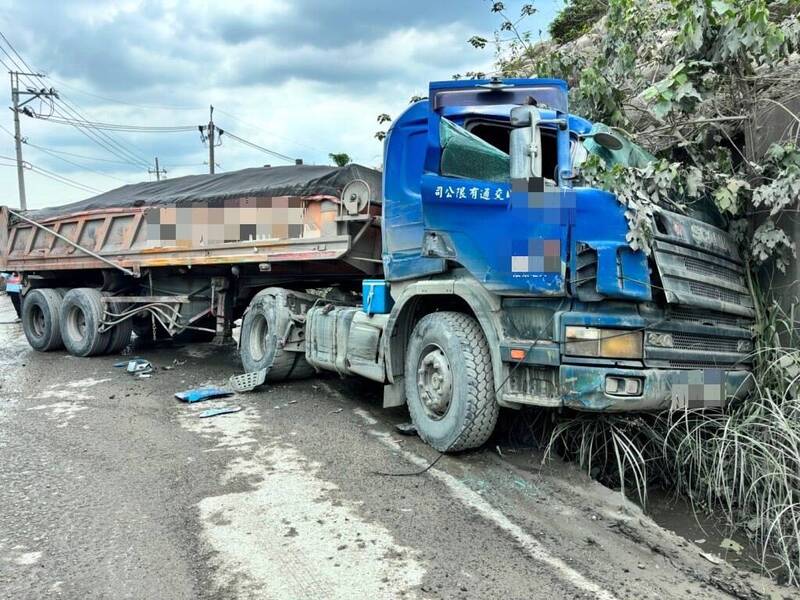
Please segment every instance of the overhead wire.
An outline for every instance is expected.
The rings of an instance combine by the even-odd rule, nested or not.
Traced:
[[[59,106],[66,115],[62,114],[61,117],[72,118],[83,123],[74,125],[80,132],[99,145],[119,158],[125,158],[137,166],[147,168],[151,166],[149,162],[103,131],[94,129],[88,121],[77,109],[73,104],[63,98],[53,99],[53,104]],[[0,45],[4,53],[15,66],[17,70],[22,71],[22,65],[31,73],[35,72],[19,53],[4,34],[0,30],[0,37],[19,60],[18,62]],[[37,88],[36,81],[47,87],[45,82],[41,76],[35,74],[31,75],[24,74],[20,76],[33,88]]]
[[[232,139],[246,146],[260,151],[277,158],[293,163],[295,162],[296,158],[272,150],[245,139],[232,133],[228,130],[224,128],[223,133]]]
[[[296,140],[285,137],[271,131],[266,130],[265,128],[244,120],[225,110],[217,107],[215,107],[215,111],[220,113],[247,127],[258,129],[275,137],[304,148],[317,152],[326,157],[327,157],[327,152],[321,149]]]
[[[67,177],[37,166],[25,160],[23,167],[31,171],[57,181],[66,185],[85,191],[96,193],[101,193],[101,190],[92,187],[71,179]],[[16,159],[11,157],[0,156],[0,160],[6,160],[13,161],[14,165],[0,165],[1,166],[16,166]]]
[[[76,124],[83,126],[88,125],[94,128],[98,129],[114,131],[135,132],[155,132],[159,133],[172,132],[180,132],[197,131],[197,125],[167,126],[155,126],[120,124],[91,121],[80,122],[74,119],[59,117],[37,117],[54,123],[76,126]]]
[[[58,79],[48,76],[48,78],[61,87],[65,87],[73,90],[79,94],[96,98],[117,104],[148,109],[173,110],[194,110],[192,111],[202,110],[201,107],[182,106],[153,104],[142,104],[125,101],[86,91]]]
[[[74,166],[92,173],[127,184],[133,183],[129,181],[91,168],[58,155],[50,150],[40,146],[34,146],[38,151],[43,152],[57,159]]]
[[[52,148],[47,148],[45,150],[58,154],[86,160],[102,162],[121,165],[131,165],[128,161],[117,160],[100,157],[74,153],[61,150],[57,150]],[[29,141],[23,141],[29,146],[40,149],[45,149],[45,148]]]

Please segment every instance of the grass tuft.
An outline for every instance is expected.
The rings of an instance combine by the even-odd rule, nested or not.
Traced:
[[[575,461],[591,476],[629,496],[634,496],[646,509],[648,488],[655,484],[663,485],[691,502],[695,510],[716,513],[756,542],[761,549],[761,564],[765,572],[800,587],[800,341],[797,304],[787,312],[774,303],[762,309],[754,356],[753,390],[749,397],[725,410],[687,410],[648,415],[580,415],[555,421],[551,431],[544,458],[557,454]]]

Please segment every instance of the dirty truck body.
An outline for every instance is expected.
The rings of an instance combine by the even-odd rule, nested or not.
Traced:
[[[566,85],[558,79],[432,82],[428,99],[411,105],[387,133],[382,174],[355,165],[341,169],[303,166],[257,169],[122,188],[81,204],[22,215],[0,212],[4,269],[25,273],[23,329],[34,347],[44,351],[65,345],[72,354],[87,355],[116,350],[129,341],[132,329],[141,337],[204,335],[225,341],[235,319],[242,318],[239,349],[245,372],[267,371],[268,380],[305,376],[324,370],[383,382],[385,407],[406,404],[422,438],[440,451],[453,451],[482,445],[492,432],[501,406],[514,409],[529,405],[590,411],[633,411],[718,405],[746,391],[753,310],[736,246],[710,214],[700,218],[661,211],[655,215],[652,256],[629,248],[624,210],[612,194],[577,185],[580,165],[590,151],[616,161],[631,147],[568,111]]]

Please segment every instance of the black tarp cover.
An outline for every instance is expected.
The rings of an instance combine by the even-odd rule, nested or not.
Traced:
[[[372,203],[381,203],[381,172],[360,165],[351,164],[344,167],[301,165],[251,168],[216,174],[192,175],[159,181],[130,184],[78,202],[27,212],[28,217],[39,221],[86,211],[100,209],[166,205],[189,206],[195,203],[211,203],[235,198],[292,196],[297,197],[321,195],[339,197],[344,186],[351,181],[361,178],[368,183],[372,192]]]

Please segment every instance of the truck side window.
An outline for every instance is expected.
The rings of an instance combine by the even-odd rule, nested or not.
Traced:
[[[508,124],[487,120],[472,120],[465,125],[469,132],[485,141],[501,151],[508,154],[510,146],[510,133],[511,129]],[[557,182],[557,149],[556,134],[554,130],[547,128],[542,128],[541,132],[542,144],[542,172],[545,177]]]
[[[473,179],[486,181],[507,182],[510,178],[510,159],[508,153],[500,150],[490,143],[469,132],[465,129],[442,117],[440,121],[440,138],[442,150],[440,168],[440,174],[444,176]]]

